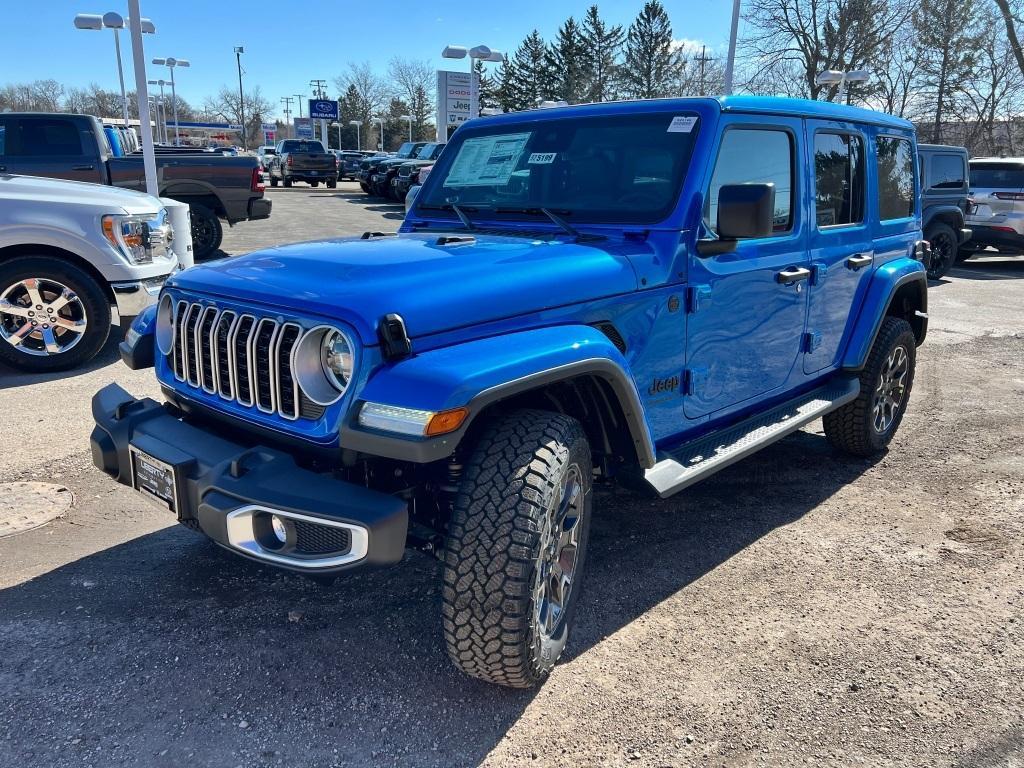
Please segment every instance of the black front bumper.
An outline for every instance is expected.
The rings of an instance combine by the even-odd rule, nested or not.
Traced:
[[[403,557],[408,526],[407,504],[400,499],[297,466],[291,455],[262,445],[246,446],[231,442],[181,419],[179,413],[148,398],[139,401],[114,383],[94,395],[91,408],[96,425],[90,439],[94,464],[122,484],[134,486],[132,448],[139,450],[174,470],[177,521],[201,531],[222,546],[241,555],[293,571],[328,574],[363,566],[382,566],[398,562]],[[349,532],[350,558],[342,551],[312,553],[267,537],[270,516],[277,514],[287,522],[328,533]],[[251,536],[241,529],[249,525]]]

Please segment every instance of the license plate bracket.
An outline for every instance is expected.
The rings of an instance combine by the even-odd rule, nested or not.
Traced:
[[[179,483],[175,466],[155,457],[133,444],[129,444],[129,451],[131,459],[132,479],[133,487],[146,498],[161,507],[180,517]]]

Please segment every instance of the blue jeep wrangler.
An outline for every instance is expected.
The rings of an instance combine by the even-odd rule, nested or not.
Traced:
[[[306,574],[333,575],[352,568],[396,564],[410,547],[443,560],[443,632],[450,658],[469,675],[517,688],[535,685],[548,675],[567,642],[585,559],[594,483],[643,485],[665,498],[819,418],[834,446],[861,457],[885,450],[902,420],[914,380],[916,348],[925,338],[927,299],[914,131],[910,123],[873,112],[826,103],[768,98],[728,97],[599,104],[504,115],[465,123],[442,154],[399,232],[277,247],[189,269],[168,280],[157,309],[137,320],[121,349],[130,367],[154,365],[166,403],[137,399],[111,384],[93,398],[95,465],[169,509],[178,520],[241,556]]]

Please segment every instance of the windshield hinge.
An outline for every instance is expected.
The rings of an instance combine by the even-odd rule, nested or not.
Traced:
[[[378,323],[377,333],[381,344],[383,357],[388,360],[408,356],[411,352],[411,343],[402,317],[398,314],[390,313],[383,316]]]
[[[365,240],[370,240],[394,237],[398,237],[398,232],[387,233],[376,231],[367,231],[362,234],[360,239]]]

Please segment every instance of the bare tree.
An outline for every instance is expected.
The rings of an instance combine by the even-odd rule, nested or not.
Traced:
[[[875,64],[884,46],[909,18],[911,7],[909,0],[748,0],[744,18],[752,31],[745,41],[746,63],[753,72],[751,80],[756,82],[771,79],[766,73],[773,68],[788,68],[795,64],[799,69],[803,94],[816,99],[828,88],[815,83],[817,75],[827,69],[849,70],[869,67]]]
[[[389,62],[388,75],[397,97],[408,106],[408,112],[413,118],[413,137],[424,138],[433,132],[428,130],[428,126],[431,122],[434,108],[434,100],[432,96],[436,90],[436,75],[429,62],[421,60],[413,60],[394,57]]]
[[[882,65],[876,69],[875,75],[877,79],[869,102],[876,102],[880,111],[913,120],[919,118],[922,108],[921,101],[918,97],[918,66],[917,45],[912,29],[906,26],[885,45],[881,52]]]
[[[1021,18],[1019,2],[1012,0],[995,0],[1003,20],[1011,52],[1021,73],[1024,74],[1024,54],[1018,33],[1017,26],[1024,23]]]
[[[273,106],[269,100],[263,96],[259,85],[244,94],[244,113],[238,90],[232,86],[223,84],[215,96],[206,98],[203,106],[205,113],[231,124],[242,124],[244,114],[246,138],[249,147],[263,143],[262,121],[273,113]]]
[[[343,94],[340,106],[343,108],[343,121],[356,120],[362,121],[361,138],[362,146],[372,146],[379,137],[371,118],[380,117],[389,104],[391,89],[386,80],[379,75],[368,62],[355,63],[349,62],[344,73],[333,80],[338,92]]]

